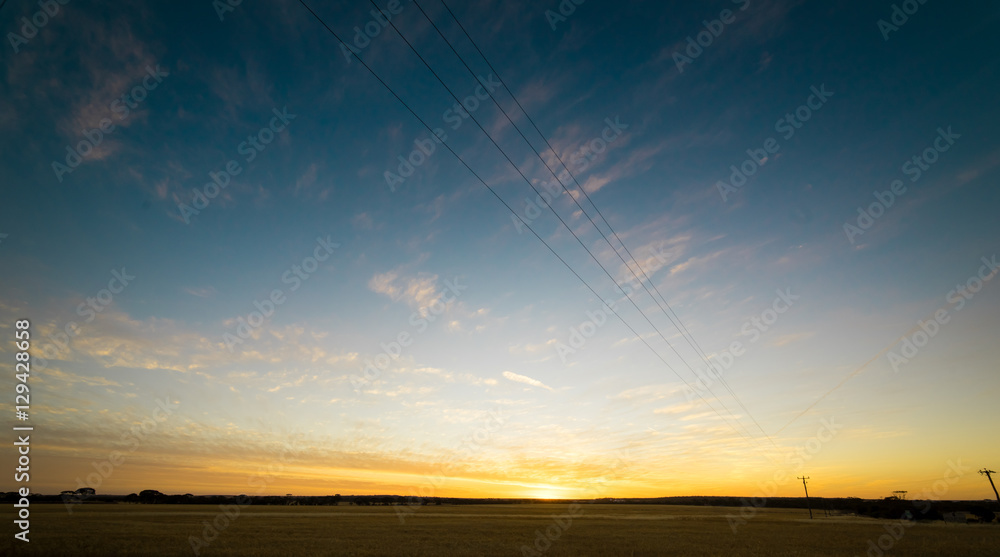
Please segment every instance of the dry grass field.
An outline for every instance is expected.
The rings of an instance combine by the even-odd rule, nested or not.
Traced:
[[[880,554],[868,544],[884,535],[883,544],[893,543],[886,555],[929,556],[952,555],[994,557],[1000,554],[1000,527],[995,525],[917,524],[902,530],[898,540],[886,534],[893,521],[844,516],[809,519],[804,510],[762,509],[734,535],[725,516],[739,511],[731,508],[651,505],[583,505],[582,514],[559,526],[553,517],[567,513],[566,503],[520,505],[432,506],[416,508],[401,525],[395,507],[308,507],[248,506],[209,543],[199,548],[199,555],[255,557],[300,555],[501,556],[542,555],[549,557],[590,555],[595,556],[843,556]],[[194,555],[190,538],[202,536],[205,521],[214,521],[220,512],[218,506],[192,505],[80,505],[69,515],[62,505],[32,505],[30,543],[5,541],[0,553],[51,557],[85,555],[159,556]],[[557,538],[547,548],[544,540],[535,545],[538,532],[548,530]],[[524,552],[523,545],[537,552]]]

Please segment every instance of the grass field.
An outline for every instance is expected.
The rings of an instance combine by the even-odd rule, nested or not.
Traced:
[[[516,556],[524,554],[551,556],[650,556],[654,555],[715,556],[845,556],[870,554],[869,540],[892,546],[886,555],[927,556],[951,555],[995,557],[1000,554],[1000,527],[995,525],[917,524],[909,527],[895,526],[899,540],[888,534],[894,522],[846,516],[809,518],[802,510],[762,509],[734,534],[725,516],[740,511],[732,508],[652,505],[584,505],[570,523],[563,517],[561,527],[553,517],[568,514],[568,504],[536,504],[516,505],[434,506],[415,508],[402,525],[394,507],[325,507],[247,506],[215,538],[198,549],[203,556],[374,555],[430,556],[453,555]],[[82,555],[122,555],[145,556],[195,555],[189,537],[202,537],[205,521],[211,523],[221,513],[217,505],[79,505],[70,515],[61,504],[31,506],[30,544],[3,542],[1,553],[17,555],[59,556]],[[536,542],[540,532],[548,530],[555,539]],[[522,546],[530,547],[538,553],[523,553]]]

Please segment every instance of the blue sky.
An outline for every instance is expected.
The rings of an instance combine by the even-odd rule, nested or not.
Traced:
[[[636,282],[630,303],[552,212],[557,212],[621,286],[633,280],[625,266],[565,191],[534,219],[527,206],[536,194],[471,119],[455,120],[454,99],[389,26],[359,54],[429,125],[445,130],[447,143],[600,295],[595,296],[442,145],[392,188],[384,176],[432,135],[356,60],[347,62],[338,43],[300,4],[243,3],[219,16],[211,2],[122,6],[78,0],[64,6],[24,44],[10,41],[39,6],[14,2],[4,7],[0,119],[4,203],[0,204],[0,327],[12,334],[15,319],[31,319],[37,357],[32,421],[45,432],[35,490],[71,489],[166,397],[179,404],[98,487],[99,491],[237,492],[293,438],[296,458],[266,488],[275,493],[408,493],[472,438],[437,495],[575,496],[595,485],[618,457],[631,472],[607,484],[609,495],[749,494],[778,468],[811,474],[819,494],[877,496],[934,482],[950,460],[995,467],[1000,453],[982,443],[995,416],[998,294],[992,275],[971,293],[969,282],[997,252],[998,164],[996,7],[986,2],[924,4],[886,38],[877,22],[892,18],[893,4],[844,2],[584,3],[560,20],[558,3],[480,2],[451,8],[704,351],[718,361],[734,341],[743,347],[723,376],[744,407],[717,380],[694,401],[684,391],[706,365]],[[475,98],[477,84],[412,2],[402,2],[392,20],[460,99]],[[490,99],[469,111],[540,192],[553,178]],[[330,27],[348,41],[374,19],[370,3],[313,6]],[[492,73],[440,2],[419,3],[485,82]],[[942,307],[948,320],[907,363],[891,363],[916,324]],[[741,187],[722,196],[719,184],[772,137],[779,146]],[[907,188],[860,235],[844,232],[898,179]],[[113,126],[70,173],[52,169],[104,119]],[[825,419],[843,425],[800,469],[785,456],[812,440]],[[283,302],[240,343],[226,340],[275,289]],[[232,160],[240,170],[197,215],[183,210]],[[548,162],[558,164],[503,87],[495,97]],[[676,61],[715,18],[731,20],[680,72]],[[358,378],[401,334],[411,342],[376,377]],[[947,498],[986,496],[977,473],[964,475]],[[589,320],[595,333],[571,354],[558,351]],[[934,159],[915,182],[903,166],[915,156]],[[136,277],[103,304],[114,271]],[[778,122],[797,112],[809,115],[789,138]],[[52,343],[69,321],[80,326],[62,349]],[[492,411],[504,425],[474,439]],[[601,307],[609,299],[639,337]],[[587,212],[597,215],[572,181],[565,181]],[[754,320],[776,316],[774,323],[750,335]],[[250,136],[266,142],[248,161]],[[960,309],[950,294],[961,287],[967,296]],[[798,298],[775,305],[780,290]]]

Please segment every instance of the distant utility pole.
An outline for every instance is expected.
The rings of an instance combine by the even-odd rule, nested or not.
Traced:
[[[808,490],[806,485],[806,481],[810,477],[799,477],[796,479],[802,479],[807,503],[807,508],[809,509],[810,519],[813,519],[813,517],[811,509],[811,505],[809,499]]]
[[[991,486],[993,489],[998,502],[1000,504],[1000,494],[997,493],[997,490],[993,482],[991,475],[997,473],[997,472],[988,469],[984,469],[979,471],[980,474],[986,475],[986,476],[990,482]]]

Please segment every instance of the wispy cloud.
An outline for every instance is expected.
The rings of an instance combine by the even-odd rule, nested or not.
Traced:
[[[368,282],[369,289],[377,293],[385,295],[394,301],[402,301],[415,308],[426,308],[435,302],[440,296],[437,285],[437,275],[421,275],[410,277],[401,277],[399,271],[394,270],[384,273],[374,275]]]
[[[208,286],[210,287],[193,287],[185,288],[184,292],[191,295],[202,298],[209,298],[214,296],[217,292],[214,287]]]
[[[504,371],[502,374],[504,378],[514,382],[523,383],[529,385],[546,389],[554,392],[554,389],[546,385],[540,381],[529,377],[508,371]]]

